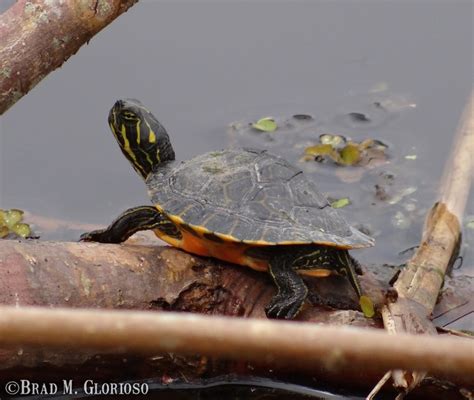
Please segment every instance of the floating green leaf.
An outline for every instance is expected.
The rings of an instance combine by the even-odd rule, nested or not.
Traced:
[[[466,227],[470,229],[474,229],[474,220],[470,220],[472,221],[468,221],[466,224]]]
[[[270,117],[265,117],[252,124],[252,127],[258,130],[266,132],[272,132],[276,130],[277,129],[277,125],[274,119]]]
[[[364,314],[364,316],[368,318],[372,318],[375,314],[373,302],[372,301],[368,296],[364,295],[360,296],[359,302],[361,309]]]
[[[306,148],[305,150],[305,154],[314,156],[323,155],[329,155],[334,150],[331,144],[320,144],[312,146]]]
[[[343,198],[336,200],[331,203],[331,206],[334,208],[341,208],[345,207],[350,204],[351,204],[349,198]]]
[[[406,154],[405,159],[410,160],[415,160],[417,159],[417,155],[415,154],[411,155],[407,155]]]
[[[342,162],[347,165],[353,165],[357,163],[361,157],[359,148],[357,144],[349,143],[340,151],[340,154]]]

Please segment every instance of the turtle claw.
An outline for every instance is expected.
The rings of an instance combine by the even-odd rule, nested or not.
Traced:
[[[305,298],[287,296],[279,294],[274,297],[270,303],[265,309],[266,314],[267,318],[276,319],[292,319],[298,314],[302,307]]]

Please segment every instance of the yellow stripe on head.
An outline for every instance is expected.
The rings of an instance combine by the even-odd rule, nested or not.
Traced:
[[[140,132],[140,126],[141,122],[142,121],[138,120],[136,126],[136,130],[137,144],[140,144],[140,137],[141,133]]]
[[[150,125],[146,119],[144,120],[149,130],[149,138],[148,136],[149,143],[156,143],[156,135]]]
[[[127,136],[127,131],[126,127],[123,123],[121,126],[121,134],[123,141],[123,145],[121,146],[123,150],[128,156],[129,159],[132,163],[134,167],[141,175],[146,177],[147,173],[140,163],[138,161],[136,157],[136,154],[131,149],[129,140]]]
[[[138,100],[130,99],[122,99],[115,102],[109,114],[109,125],[123,153],[133,166],[136,171],[145,179],[154,169],[158,165],[163,162],[170,161],[176,158],[167,133],[163,126],[159,122]]]

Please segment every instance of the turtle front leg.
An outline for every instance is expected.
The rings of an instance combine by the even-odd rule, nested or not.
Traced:
[[[126,240],[135,233],[142,230],[149,230],[158,228],[163,231],[173,233],[170,231],[177,231],[177,229],[170,220],[153,206],[141,206],[127,209],[105,229],[96,230],[82,234],[79,241],[91,241],[103,243],[120,243]]]
[[[303,280],[298,274],[292,266],[292,260],[280,256],[271,258],[269,264],[269,271],[278,289],[277,293],[273,298],[265,310],[268,318],[288,319],[292,319],[299,313],[308,294],[308,290]]]

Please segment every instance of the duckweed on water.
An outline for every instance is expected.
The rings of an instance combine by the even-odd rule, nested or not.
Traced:
[[[25,238],[31,235],[31,230],[28,224],[22,222],[24,213],[22,210],[16,209],[4,210],[0,209],[0,238],[4,238],[10,235]]]

